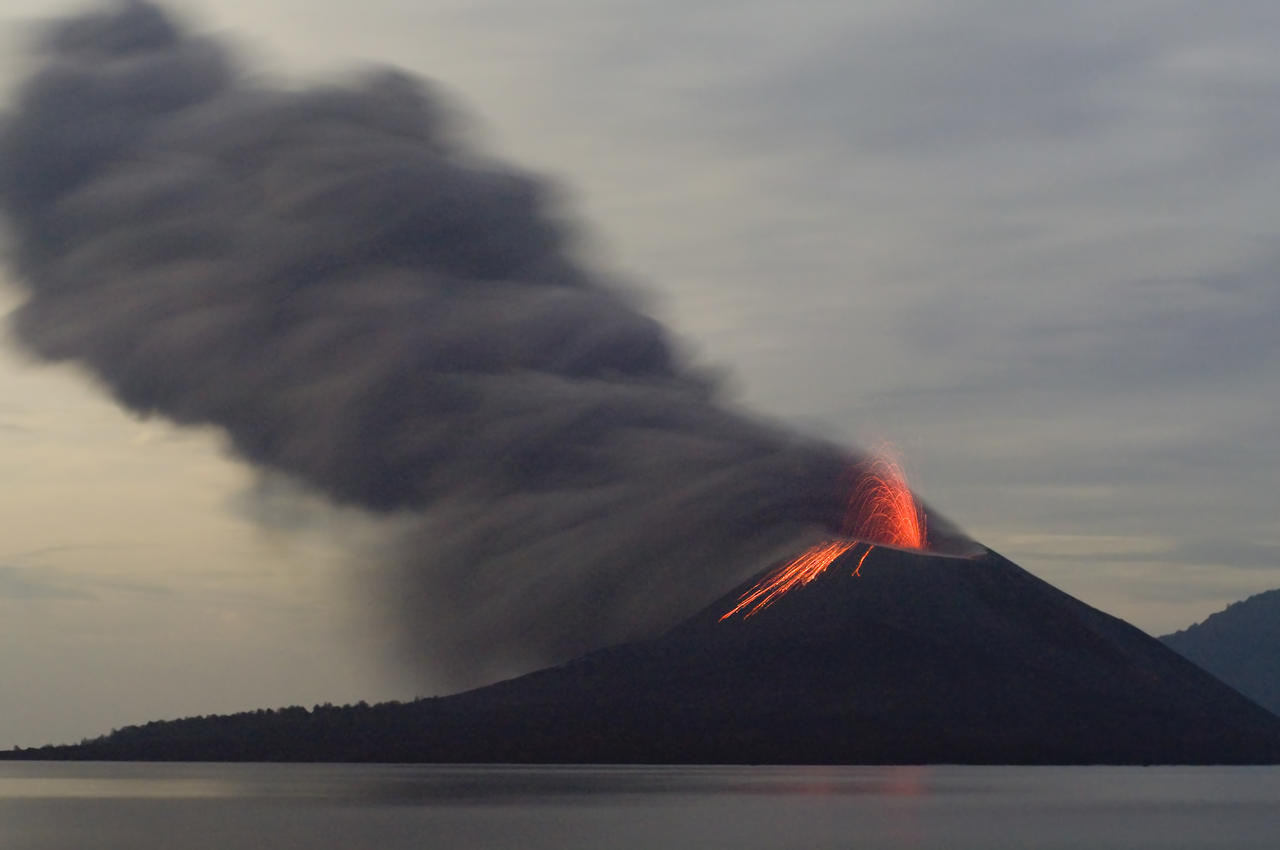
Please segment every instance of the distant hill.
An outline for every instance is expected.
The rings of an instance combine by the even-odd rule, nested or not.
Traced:
[[[1280,763],[1280,721],[1137,628],[1083,604],[991,552],[975,558],[940,557],[878,547],[855,576],[849,556],[753,617],[719,621],[749,583],[658,639],[599,650],[573,662],[461,694],[403,704],[286,710],[145,724],[74,746],[7,754],[12,758],[624,763]]]
[[[1164,643],[1272,712],[1280,716],[1280,589],[1261,593],[1230,605],[1225,609],[1188,628],[1160,638]]]

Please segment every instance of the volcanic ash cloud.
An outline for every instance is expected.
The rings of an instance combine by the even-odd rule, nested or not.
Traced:
[[[19,90],[0,135],[0,189],[13,241],[11,262],[28,298],[13,317],[17,338],[43,359],[80,363],[127,408],[184,423],[220,426],[238,456],[344,503],[402,518],[391,561],[378,571],[409,650],[440,683],[468,684],[662,629],[840,520],[842,476],[852,459],[836,449],[797,438],[718,406],[714,388],[681,365],[663,328],[567,253],[565,233],[548,214],[545,184],[471,150],[447,125],[428,87],[399,73],[379,73],[345,84],[275,91],[249,83],[217,42],[184,31],[153,5],[135,2],[60,21],[46,32],[35,69]]]

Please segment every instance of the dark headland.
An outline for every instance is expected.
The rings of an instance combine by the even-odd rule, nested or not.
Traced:
[[[1200,623],[1160,638],[1164,643],[1274,713],[1280,714],[1280,589],[1273,589],[1234,603]]]
[[[8,758],[173,760],[614,763],[755,763],[1188,764],[1280,762],[1280,720],[1146,634],[1063,593],[993,552],[961,559],[877,547],[855,578],[851,556],[752,617],[719,621],[750,582],[659,638],[601,650],[563,665],[453,696],[371,706],[299,708],[149,723],[77,745],[7,753]]]

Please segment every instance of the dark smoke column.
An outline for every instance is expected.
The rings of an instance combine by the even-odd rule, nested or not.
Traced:
[[[717,406],[713,387],[680,368],[663,329],[568,256],[563,232],[546,216],[540,183],[463,147],[422,85],[395,72],[372,76],[347,86],[276,92],[247,85],[219,45],[184,32],[152,4],[132,2],[57,23],[45,37],[40,66],[22,87],[0,135],[0,189],[14,243],[11,262],[29,297],[14,317],[16,336],[42,358],[80,363],[129,409],[186,423],[220,425],[238,455],[350,505],[405,515],[407,528],[384,571],[410,650],[431,670],[463,685],[662,629],[801,543],[806,532],[839,525],[845,455],[828,447],[807,443]]]

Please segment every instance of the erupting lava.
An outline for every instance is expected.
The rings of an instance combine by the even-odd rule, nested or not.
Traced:
[[[927,545],[926,517],[908,488],[901,466],[889,449],[883,448],[856,468],[855,479],[841,528],[841,537],[818,544],[766,576],[740,598],[737,604],[719,619],[723,621],[739,613],[749,618],[795,587],[805,585],[819,576],[838,558],[859,545],[866,547],[852,574],[858,576],[862,565],[876,544],[912,549],[925,549]]]

